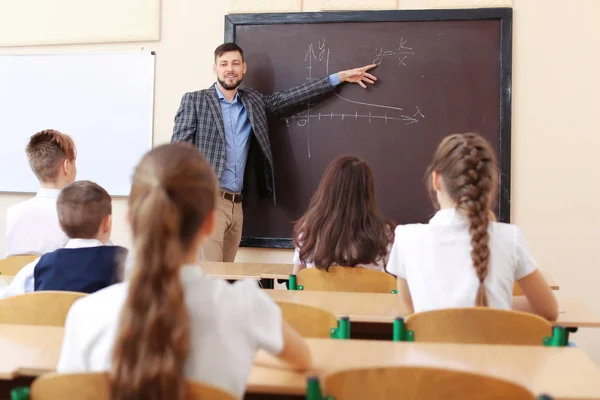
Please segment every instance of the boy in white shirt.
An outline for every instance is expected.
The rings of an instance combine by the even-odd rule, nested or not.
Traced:
[[[112,220],[111,199],[108,193],[100,186],[90,181],[79,181],[69,185],[62,190],[57,201],[58,216],[61,227],[70,238],[65,247],[46,254],[21,269],[4,292],[4,297],[42,290],[59,290],[92,293],[119,281],[120,265],[126,256],[127,250],[118,246],[112,246],[109,241],[111,232]]]
[[[7,208],[6,247],[6,256],[31,254],[40,255],[63,247],[69,239],[60,228],[56,208],[56,201],[61,189],[75,180],[76,174],[76,150],[75,145],[71,137],[55,130],[45,130],[35,134],[30,138],[26,151],[30,166],[40,183],[41,187],[34,198]]]

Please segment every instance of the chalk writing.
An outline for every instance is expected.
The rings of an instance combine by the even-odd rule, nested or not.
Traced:
[[[384,57],[398,56],[398,66],[408,66],[407,61],[409,60],[409,56],[414,55],[415,53],[412,47],[407,47],[407,41],[403,37],[400,39],[400,43],[397,50],[384,50],[383,47],[377,48],[375,50],[375,57],[372,63],[378,65],[380,65],[383,61]]]

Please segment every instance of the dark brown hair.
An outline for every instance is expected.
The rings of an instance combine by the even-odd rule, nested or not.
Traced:
[[[38,179],[42,182],[51,182],[55,181],[59,174],[61,163],[66,159],[73,162],[76,156],[75,144],[70,136],[55,130],[50,129],[38,132],[31,136],[26,148],[26,153],[32,170]]]
[[[316,192],[312,198],[307,212],[295,223],[293,245],[299,249],[300,260],[304,263],[313,262],[317,268],[327,270],[332,264],[351,267],[372,263],[386,256],[388,252],[388,246],[393,240],[394,223],[384,218],[379,212],[375,196],[374,180],[371,168],[362,160],[354,156],[343,156],[334,160],[327,168]]]
[[[60,193],[57,200],[57,209],[59,221],[62,229],[69,238],[84,238],[86,239],[95,238],[97,234],[103,219],[108,215],[112,214],[111,198],[104,188],[93,182],[89,181],[77,181],[65,187]]]
[[[114,350],[111,376],[112,400],[162,399],[181,400],[186,396],[184,369],[190,345],[190,323],[179,273],[185,258],[196,244],[198,232],[216,206],[217,180],[211,168],[193,146],[179,143],[159,146],[145,155],[135,170],[129,201],[129,211],[135,251],[135,265],[130,279],[128,296],[121,314],[119,328]]]
[[[437,149],[432,162],[427,171],[427,180],[434,204],[439,208],[433,189],[431,176],[434,171],[440,175],[443,189],[456,204],[458,209],[465,213],[470,223],[469,231],[471,236],[471,258],[480,283],[476,299],[476,306],[488,306],[487,298],[484,281],[488,273],[489,257],[490,257],[488,228],[491,216],[490,209],[497,192],[498,180],[498,174],[495,154],[488,142],[482,137],[474,133],[452,134],[444,138]]]
[[[214,60],[216,61],[218,57],[220,57],[224,54],[228,52],[232,52],[236,51],[240,53],[243,62],[244,60],[244,53],[242,49],[237,44],[229,42],[230,43],[224,43],[220,45],[215,49],[214,54]]]

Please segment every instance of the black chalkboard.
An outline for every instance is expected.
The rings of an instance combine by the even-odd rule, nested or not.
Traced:
[[[471,131],[483,134],[498,152],[501,174],[497,212],[500,221],[508,222],[510,218],[511,76],[512,9],[473,9],[274,14],[242,14],[225,16],[225,40],[237,42],[244,50],[249,69],[243,83],[264,93],[271,93],[342,70],[375,62],[379,66],[373,71],[379,81],[367,90],[351,84],[343,84],[328,98],[270,119],[270,136],[274,156],[277,206],[267,199],[251,203],[245,208],[242,246],[263,247],[291,247],[292,222],[302,215],[328,163],[341,154],[354,154],[365,159],[374,170],[378,202],[384,214],[401,224],[427,221],[434,212],[424,185],[423,176],[437,144],[447,134]]]

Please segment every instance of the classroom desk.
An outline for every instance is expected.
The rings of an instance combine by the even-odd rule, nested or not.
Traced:
[[[277,279],[288,280],[290,275],[293,271],[293,264],[263,264],[267,271],[262,274],[262,279]],[[558,290],[559,286],[553,276],[547,271],[541,270],[547,282],[553,290]]]
[[[215,262],[199,262],[206,275],[224,279],[234,280],[239,279],[272,280],[277,279],[288,280],[293,271],[294,264],[270,263],[249,263]],[[542,270],[543,275],[550,286],[553,290],[558,290],[559,286],[553,276],[547,271]]]
[[[286,268],[286,264],[260,263],[245,263],[223,262],[213,262],[201,261],[199,264],[202,268],[205,274],[212,277],[231,280],[248,279],[258,280],[265,279],[274,279],[272,278],[267,278],[262,275],[268,275],[273,271],[278,271]],[[285,279],[289,279],[287,275]]]
[[[245,263],[223,262],[208,262],[204,261],[200,263],[205,275],[221,279],[234,280],[246,279],[259,280],[270,280],[279,279],[288,280],[290,275],[293,271],[293,264],[261,263]],[[548,283],[553,290],[558,290],[559,286],[550,273],[546,271],[542,271]],[[0,275],[0,289],[10,284],[14,276],[6,275]]]
[[[19,376],[37,376],[45,372],[54,371],[58,362],[64,331],[63,327],[17,325],[0,324],[0,380],[9,380]]]
[[[314,370],[309,373],[299,373],[285,369],[276,359],[264,353],[259,353],[250,375],[247,391],[250,395],[261,399],[263,394],[304,395],[306,376],[318,375],[346,368],[382,365],[415,365],[457,369],[486,374],[518,382],[529,388],[535,393],[548,393],[559,399],[600,399],[600,371],[579,348],[556,348],[525,346],[497,346],[453,344],[362,341],[349,340],[307,339],[313,358]],[[0,325],[0,381],[6,389],[15,377],[33,377],[56,370],[64,330],[60,327],[16,325]]]
[[[309,305],[327,310],[339,317],[345,316],[349,317],[351,322],[391,324],[396,317],[404,317],[408,314],[400,303],[397,295],[391,294],[344,292],[270,290],[264,290],[275,300]],[[600,319],[595,315],[579,300],[571,298],[558,298],[561,312],[555,324],[571,328],[588,327],[600,327]]]
[[[346,340],[307,339],[313,358],[314,371],[307,373],[301,373],[288,370],[274,358],[264,353],[258,354],[248,382],[247,392],[255,394],[284,394],[301,396],[305,394],[306,377],[314,375],[319,375],[343,369],[386,365],[413,366],[425,366],[454,369],[485,374],[518,382],[537,394],[551,394],[556,399],[600,399],[600,370],[586,355],[582,350],[574,348],[554,348],[527,346],[499,346],[429,343],[418,343]]]

